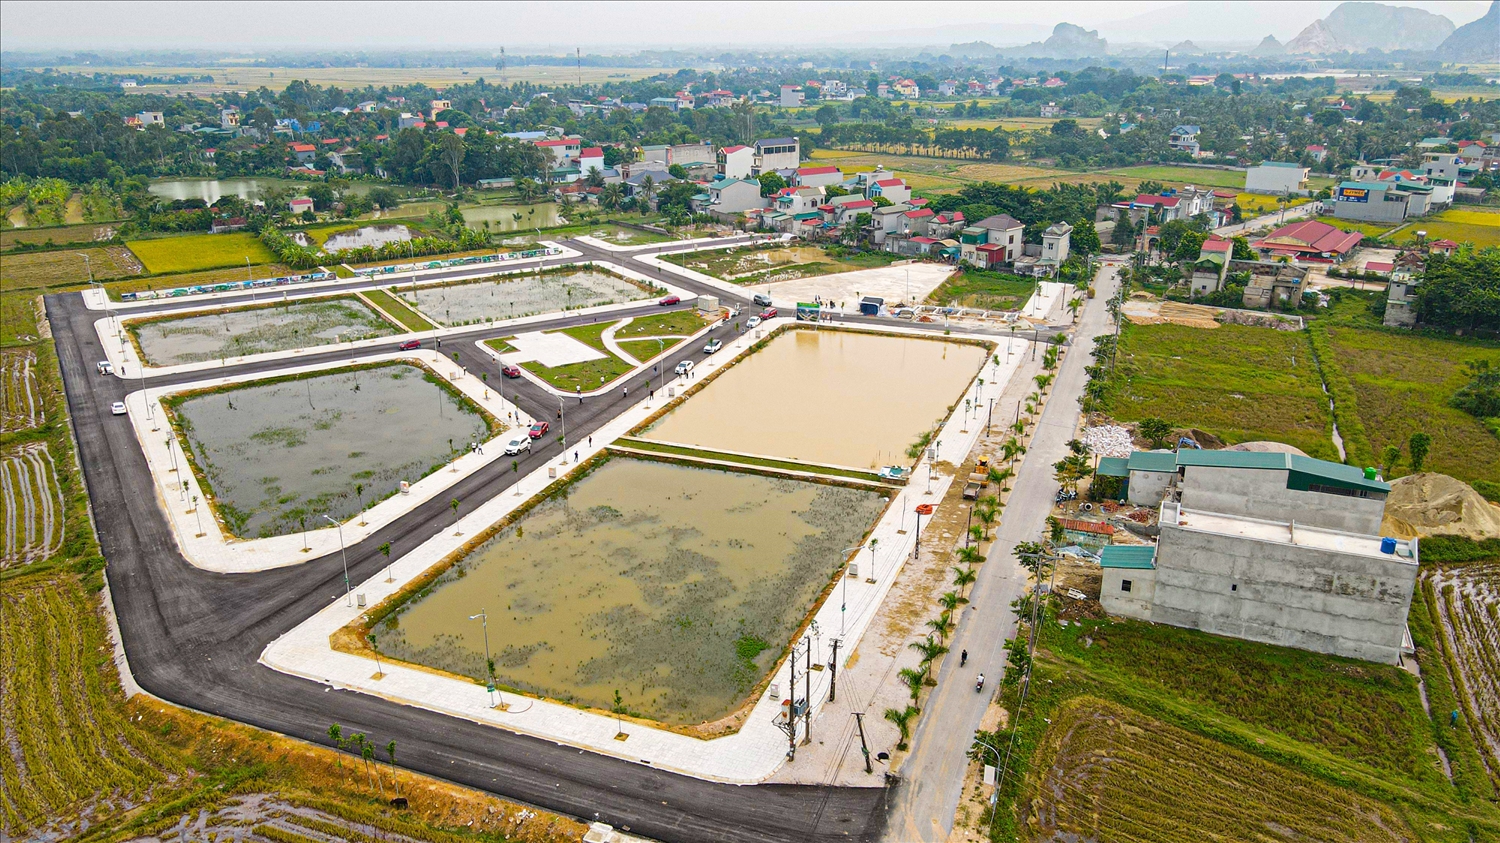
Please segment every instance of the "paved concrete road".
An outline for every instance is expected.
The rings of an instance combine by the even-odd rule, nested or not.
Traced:
[[[1264,227],[1273,227],[1292,222],[1308,217],[1312,209],[1317,203],[1313,202],[1287,209],[1283,212],[1279,211],[1253,218],[1240,223],[1221,227],[1214,230],[1214,233],[1224,237],[1232,237]]]
[[[1104,265],[1096,280],[1097,295],[1082,311],[1076,337],[1063,365],[1016,479],[994,541],[971,592],[971,606],[949,647],[955,653],[968,649],[970,665],[960,668],[957,658],[944,659],[936,687],[926,701],[913,741],[913,750],[900,769],[901,784],[884,839],[896,843],[939,843],[948,839],[957,808],[972,738],[1003,674],[1006,661],[1004,641],[1015,634],[1016,618],[1009,606],[1026,588],[1026,574],[1010,551],[1017,542],[1039,540],[1058,488],[1051,467],[1067,453],[1066,442],[1073,437],[1079,414],[1078,398],[1082,393],[1094,337],[1113,329],[1106,309],[1107,298],[1115,294],[1118,282],[1114,265]],[[983,693],[976,693],[973,683],[981,672],[987,677]]]

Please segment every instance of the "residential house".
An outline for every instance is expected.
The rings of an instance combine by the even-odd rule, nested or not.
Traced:
[[[899,230],[902,217],[911,207],[903,203],[897,203],[889,206],[875,207],[870,210],[872,221],[870,229],[870,237],[872,244],[878,247],[883,247],[888,237]]]
[[[234,130],[239,128],[241,117],[240,111],[237,107],[231,106],[220,110],[220,128],[225,129]]]
[[[799,168],[793,181],[794,186],[824,186],[842,183],[844,179],[842,172],[835,166],[811,166]]]
[[[825,217],[825,221],[836,228],[852,223],[861,214],[871,214],[875,208],[875,203],[856,194],[836,197],[820,207]]]
[[[841,99],[847,96],[849,92],[845,82],[838,80],[826,80],[823,85],[823,97],[826,99]]]
[[[130,78],[122,79],[119,84],[122,89],[134,89],[138,87],[138,83],[136,79]]]
[[[314,210],[314,203],[312,199],[307,197],[295,197],[290,200],[288,204],[290,212],[294,214],[300,214]]]
[[[655,97],[648,101],[648,107],[660,107],[675,111],[679,109],[681,102],[677,97]]]
[[[142,128],[148,128],[154,126],[159,126],[164,127],[165,124],[163,112],[155,111],[141,111],[136,114]]]
[[[317,154],[317,149],[313,144],[303,143],[294,143],[289,145],[289,149],[293,154],[299,164],[310,164],[314,162]]]
[[[709,107],[727,107],[732,105],[736,100],[735,96],[731,91],[719,89],[706,93],[706,105]]]
[[[1112,545],[1101,552],[1101,606],[1112,614],[1249,640],[1392,664],[1398,663],[1405,645],[1406,623],[1419,568],[1419,540],[1382,539],[1380,525],[1390,487],[1374,471],[1291,454],[1183,449],[1179,453],[1137,452],[1127,461],[1131,502],[1157,500],[1160,536],[1155,547]],[[1135,487],[1138,473],[1157,476],[1148,496]]]
[[[938,88],[938,95],[946,97],[952,97],[957,93],[959,84],[956,80],[947,79],[939,83]]]
[[[1319,163],[1325,162],[1327,154],[1327,150],[1325,146],[1321,145],[1307,145],[1304,152],[1313,160]]]
[[[678,165],[686,167],[698,164],[715,164],[716,158],[711,142],[668,145],[652,145],[643,147],[642,160],[649,162],[660,162],[667,166]]]
[[[804,101],[804,91],[800,86],[790,85],[782,85],[780,89],[779,105],[784,108],[795,107],[799,107],[803,105]]]
[[[1053,275],[1067,258],[1069,254],[1070,244],[1070,237],[1073,227],[1065,222],[1058,222],[1048,227],[1043,233],[1041,254],[1038,262],[1040,266],[1046,267]]]
[[[1201,128],[1196,125],[1178,125],[1169,132],[1169,148],[1178,151],[1185,152],[1195,157],[1201,154],[1198,138],[1201,133]]]
[[[967,223],[962,212],[955,211],[944,213],[936,213],[929,221],[927,225],[927,235],[939,240],[946,240],[955,238],[960,230],[966,227]]]
[[[725,221],[738,219],[745,211],[768,207],[769,202],[760,195],[760,186],[757,181],[734,179],[716,179],[709,183],[704,193],[695,195],[693,199],[693,209],[695,213],[707,213]]]
[[[1419,216],[1429,209],[1432,187],[1416,182],[1394,179],[1372,182],[1343,182],[1333,192],[1334,216],[1340,219],[1387,223],[1399,223],[1410,216]]]
[[[1212,235],[1202,244],[1199,257],[1188,271],[1190,294],[1195,297],[1218,291],[1224,288],[1232,255],[1232,241]]]
[[[421,115],[415,115],[405,112],[401,112],[398,118],[398,128],[425,128],[425,122]]]
[[[1308,169],[1295,162],[1285,162],[1263,161],[1260,165],[1248,168],[1246,172],[1245,191],[1249,193],[1275,195],[1300,195],[1305,192],[1304,185],[1309,173]]]
[[[1382,321],[1384,326],[1414,328],[1417,322],[1417,302],[1419,295],[1419,287],[1411,266],[1402,263],[1393,268],[1387,290],[1386,306]]]
[[[451,110],[453,106],[450,100],[446,99],[434,99],[430,101],[430,114],[432,119],[436,120],[438,115],[444,111]]]
[[[1249,280],[1242,295],[1242,305],[1247,308],[1269,308],[1274,304],[1283,305],[1299,303],[1307,289],[1308,268],[1278,261],[1230,261],[1229,272],[1249,272]]]
[[[581,149],[581,139],[576,137],[567,137],[563,138],[532,141],[534,145],[551,154],[553,166],[563,166],[578,159]]]
[[[795,136],[757,140],[754,144],[756,162],[753,175],[757,176],[769,172],[783,170],[795,170],[800,164],[800,141]]]
[[[1000,214],[983,219],[960,231],[960,259],[971,264],[987,268],[1000,264],[1014,262],[1023,252],[1023,224],[1006,214]]]
[[[726,178],[743,179],[751,177],[754,172],[756,156],[754,150],[750,147],[742,145],[736,145],[723,148],[718,152],[718,174]]]
[[[1056,118],[1061,117],[1064,113],[1064,109],[1054,102],[1050,102],[1040,107],[1040,116],[1043,118]]]
[[[909,202],[911,198],[911,190],[902,179],[893,177],[871,181],[864,191],[868,198],[882,197],[894,203],[902,203]]]

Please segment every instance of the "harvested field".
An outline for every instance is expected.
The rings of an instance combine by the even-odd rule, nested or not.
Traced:
[[[79,802],[93,800],[90,811],[105,814],[128,809],[145,800],[152,788],[178,769],[177,761],[125,715],[109,671],[100,669],[104,642],[93,599],[70,577],[51,580],[12,581],[0,593],[6,623],[0,624],[0,661],[7,666],[0,680],[0,728],[9,751],[0,752],[0,834],[10,839],[30,839],[28,833],[75,810]]]
[[[63,244],[74,243],[85,244],[108,239],[113,236],[117,223],[100,224],[88,223],[82,225],[64,226],[58,227],[7,229],[0,231],[0,249],[10,249],[21,244]]]
[[[959,166],[954,175],[967,181],[987,181],[1003,183],[1015,183],[1036,180],[1047,180],[1074,174],[1072,171],[1056,170],[1041,167],[998,163],[976,163]]]
[[[776,246],[765,248],[732,248],[707,252],[685,253],[665,256],[663,260],[738,284],[758,284],[800,279],[888,265],[901,257],[886,253],[873,253],[843,256],[835,256],[816,246]]]
[[[0,569],[27,564],[45,559],[60,549],[63,541],[66,509],[58,479],[58,469],[45,443],[31,443],[0,456],[0,527],[3,531],[3,542],[0,546]]]
[[[96,247],[69,251],[59,251],[5,255],[0,262],[0,276],[9,290],[88,285],[90,268],[96,280],[114,279],[138,274],[140,270],[127,250],[122,247]],[[82,255],[87,255],[89,259],[86,263]]]
[[[1293,840],[1368,842],[1417,840],[1398,813],[1378,802],[1100,699],[1086,696],[1072,699],[1053,715],[1052,724],[1042,740],[1023,818],[1031,841],[1114,841]]]
[[[45,412],[39,388],[36,370],[36,354],[32,349],[0,352],[0,432],[12,432],[36,427],[45,421]]]
[[[1474,733],[1474,740],[1491,781],[1500,789],[1500,562],[1492,561],[1438,571],[1430,575],[1434,586],[1444,648],[1449,655],[1454,682]]]

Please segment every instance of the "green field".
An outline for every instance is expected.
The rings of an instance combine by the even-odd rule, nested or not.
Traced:
[[[1363,430],[1343,421],[1351,408],[1339,407],[1341,430],[1348,443],[1352,461],[1371,466],[1387,445],[1405,446],[1411,434],[1425,430],[1433,439],[1425,470],[1441,472],[1466,481],[1500,481],[1500,443],[1475,417],[1446,405],[1450,396],[1468,381],[1463,371],[1465,361],[1483,359],[1500,365],[1500,344],[1479,342],[1433,333],[1417,333],[1380,327],[1368,310],[1367,297],[1346,294],[1327,317],[1312,328],[1327,335],[1333,364],[1323,363],[1331,385],[1346,381],[1354,394],[1354,412]]]
[[[973,270],[963,270],[952,275],[928,295],[924,303],[943,306],[953,305],[991,310],[1016,310],[1023,306],[1032,294],[1036,285],[1034,281],[997,272]]]
[[[402,326],[411,331],[421,331],[432,330],[436,326],[416,312],[403,301],[384,290],[363,290],[362,295],[378,308],[399,322]]]
[[[1385,235],[1393,228],[1389,225],[1340,219],[1330,216],[1318,216],[1317,221],[1325,223],[1346,232],[1361,232],[1368,238],[1381,237]]]
[[[146,240],[131,241],[128,246],[149,272],[155,274],[187,272],[245,265],[248,256],[250,264],[267,264],[275,262],[275,255],[251,232],[233,232],[224,234],[201,234]]]
[[[554,332],[567,335],[604,354],[603,358],[553,367],[549,367],[535,361],[521,362],[520,366],[559,390],[572,391],[579,389],[586,392],[601,388],[633,370],[634,366],[609,351],[601,339],[602,332],[612,325],[612,320],[588,325],[578,326]],[[508,345],[503,348],[493,340],[491,346],[503,351],[509,349]]]
[[[1169,324],[1127,325],[1122,327],[1116,371],[1106,401],[1106,410],[1119,421],[1134,421],[1158,416],[1181,428],[1198,428],[1232,443],[1267,439],[1292,445],[1317,458],[1339,459],[1330,437],[1331,420],[1317,364],[1305,333],[1232,325],[1206,329]]]
[[[1449,209],[1432,216],[1411,220],[1395,238],[1401,242],[1414,239],[1417,231],[1424,231],[1428,240],[1447,239],[1459,243],[1472,243],[1477,247],[1495,246],[1500,245],[1500,213],[1488,213],[1476,210]]]
[[[660,341],[655,339],[622,341],[618,343],[625,352],[639,361],[647,361],[671,350],[676,346],[685,341],[685,338],[665,338]]]

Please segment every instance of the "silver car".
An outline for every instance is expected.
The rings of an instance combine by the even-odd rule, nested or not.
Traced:
[[[527,436],[523,435],[519,437],[511,439],[506,445],[504,451],[505,455],[516,455],[525,452],[530,452],[532,445],[532,440]]]

